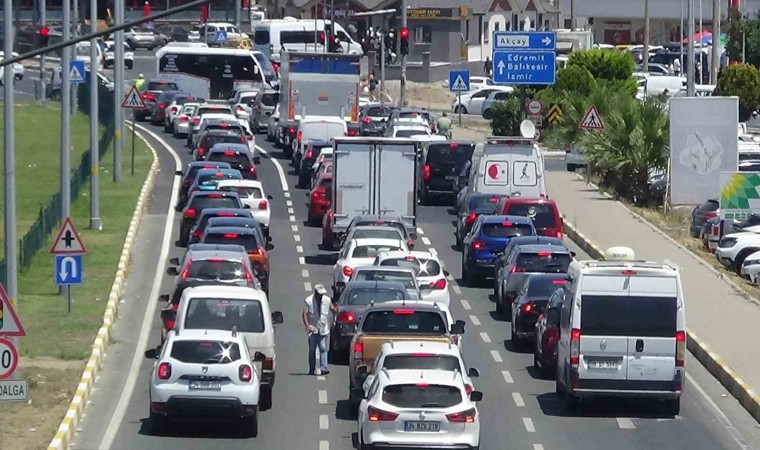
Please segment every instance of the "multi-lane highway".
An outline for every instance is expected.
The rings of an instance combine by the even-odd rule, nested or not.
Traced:
[[[323,377],[307,376],[307,343],[300,317],[303,300],[315,283],[330,284],[333,255],[318,249],[320,230],[306,226],[305,190],[294,189],[296,179],[290,167],[260,134],[256,142],[267,155],[259,167],[259,178],[272,198],[271,232],[274,248],[270,251],[271,265],[270,304],[285,315],[285,323],[276,328],[277,360],[277,381],[274,391],[274,407],[260,415],[260,433],[256,439],[239,438],[234,431],[214,425],[177,426],[168,435],[154,436],[149,433],[147,380],[153,361],[141,357],[144,349],[159,344],[161,327],[157,295],[170,292],[173,280],[164,274],[168,258],[181,255],[185,249],[175,246],[178,218],[173,209],[172,191],[177,187],[174,171],[190,159],[183,142],[162,133],[157,127],[142,125],[143,133],[160,156],[161,170],[148,212],[138,234],[138,242],[112,346],[73,448],[82,449],[182,449],[249,448],[280,450],[355,448],[356,421],[347,407],[348,390],[346,366],[330,366],[330,374]],[[554,392],[554,381],[540,379],[532,369],[532,354],[515,350],[509,341],[509,324],[495,316],[488,283],[479,288],[459,287],[460,255],[453,247],[453,216],[446,206],[420,207],[417,248],[437,252],[449,274],[453,315],[468,322],[462,351],[468,365],[479,368],[482,376],[475,380],[477,389],[486,394],[479,406],[482,424],[481,450],[520,449],[729,449],[760,448],[757,422],[742,409],[694,359],[686,360],[689,374],[680,416],[670,417],[653,404],[620,400],[591,402],[578,416],[567,416]],[[560,160],[547,160],[548,170],[565,170]],[[567,244],[582,258],[587,257],[572,242]],[[152,68],[145,65],[137,70],[150,74]]]

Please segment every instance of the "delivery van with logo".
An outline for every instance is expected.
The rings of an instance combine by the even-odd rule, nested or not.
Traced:
[[[471,171],[469,185],[471,191],[486,194],[499,194],[514,197],[546,197],[547,193],[544,175],[544,168],[542,152],[533,139],[521,137],[488,137],[485,143],[479,145],[475,152],[482,154],[476,169]]]

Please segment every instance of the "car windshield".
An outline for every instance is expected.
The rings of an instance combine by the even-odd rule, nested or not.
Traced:
[[[407,298],[407,292],[394,289],[372,287],[366,288],[362,287],[360,288],[351,288],[349,292],[346,295],[346,305],[369,305],[371,302],[378,303],[397,300],[403,300]]]
[[[240,197],[251,197],[255,199],[259,199],[263,198],[263,195],[261,189],[256,187],[242,186],[224,186],[219,188],[219,190],[226,191],[237,192]]]
[[[499,196],[474,196],[470,197],[469,204],[469,210],[472,211],[478,210],[479,211],[485,210],[495,212],[499,202],[500,198]]]
[[[448,408],[462,403],[462,395],[460,389],[452,386],[434,385],[423,383],[416,384],[392,385],[384,388],[382,396],[382,401],[390,405],[401,408]]]
[[[526,253],[522,253],[518,256],[516,264],[520,271],[529,272],[552,272],[563,273],[567,272],[569,266],[572,258],[570,254],[564,253],[557,253],[546,251],[547,252]]]
[[[520,236],[530,236],[534,234],[531,226],[527,224],[521,224],[509,222],[505,222],[501,223],[485,223],[482,227],[483,234],[488,237],[497,238],[510,238]]]
[[[191,298],[187,310],[184,327],[188,329],[201,329],[232,330],[234,326],[238,332],[263,333],[265,328],[262,306],[258,300],[250,299]]]
[[[192,260],[186,268],[188,272],[187,278],[206,280],[219,280],[226,281],[246,279],[246,269],[241,260],[229,260],[217,258],[202,260]]]
[[[366,269],[357,271],[354,280],[359,281],[385,281],[402,283],[407,289],[414,289],[416,288],[414,276],[411,272],[398,271],[392,270]]]
[[[662,337],[673,338],[677,328],[677,299],[672,297],[618,296],[608,295],[583,295],[581,302],[581,329],[583,335],[610,336],[629,336]]]
[[[439,275],[441,271],[441,267],[439,263],[432,259],[428,259],[411,257],[409,258],[392,258],[383,260],[380,265],[383,266],[411,268],[415,270],[418,277],[426,277]]]
[[[458,371],[463,372],[458,358],[448,355],[442,355],[426,354],[422,348],[421,352],[407,355],[389,355],[385,357],[382,368],[390,370],[397,370],[401,369],[412,370],[429,370]]]
[[[388,229],[372,228],[370,229],[356,229],[352,236],[352,239],[367,238],[393,239],[400,240],[403,238],[396,229]]]
[[[534,204],[522,203],[510,204],[507,211],[502,214],[529,217],[532,219],[536,228],[553,228],[557,227],[557,223],[555,219],[554,209],[551,204],[543,203]]]
[[[214,113],[224,114],[228,114],[233,115],[232,111],[229,107],[219,106],[205,106],[199,108],[197,116],[202,116],[203,114]]]
[[[365,318],[362,329],[363,332],[368,333],[407,334],[418,334],[445,335],[448,331],[442,313],[435,311],[421,311],[401,308],[393,310],[370,311]]]
[[[402,249],[398,246],[382,245],[362,245],[355,248],[352,253],[352,258],[372,258],[376,257],[378,253],[382,252],[397,251]]]
[[[176,83],[172,82],[164,81],[149,81],[147,84],[147,90],[157,91],[180,90]]]
[[[238,198],[227,196],[208,196],[198,196],[194,197],[189,206],[189,208],[197,210],[202,210],[206,208],[242,208]]]
[[[214,244],[225,244],[242,245],[249,253],[263,247],[260,242],[258,242],[256,235],[249,233],[244,234],[232,232],[228,233],[214,232],[210,231],[215,229],[210,229],[204,237],[203,243]]]
[[[175,341],[172,346],[170,357],[180,362],[194,364],[224,364],[240,360],[241,356],[239,347],[237,343],[213,341],[196,341]]]
[[[238,124],[234,124],[225,122],[223,123],[214,123],[206,125],[204,131],[208,131],[219,130],[229,131],[233,132],[237,134],[243,134],[243,128]]]

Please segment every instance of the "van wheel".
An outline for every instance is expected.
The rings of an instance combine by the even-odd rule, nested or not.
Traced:
[[[563,398],[564,396],[564,408],[567,413],[573,413],[577,412],[580,408],[580,399],[569,392],[565,392]]]
[[[665,400],[665,407],[668,414],[671,415],[675,416],[680,414],[680,398],[675,398],[677,399],[669,399]]]

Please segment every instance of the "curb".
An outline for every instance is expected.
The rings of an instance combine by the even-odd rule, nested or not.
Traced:
[[[687,328],[686,332],[688,336],[687,343],[687,349],[739,402],[756,420],[760,423],[760,395],[756,394],[749,385],[730,368],[719,355],[712,351],[709,346],[692,331]],[[563,226],[565,234],[590,256],[595,259],[603,259],[603,252],[563,216]],[[618,202],[640,220],[651,227],[657,228],[645,219],[619,202]],[[681,248],[691,254],[693,258],[698,258],[703,265],[708,264],[688,249],[676,242]],[[735,285],[731,280],[725,280],[730,282]],[[662,233],[658,228],[657,232]],[[667,236],[671,241],[673,239]],[[710,266],[713,270],[718,271]]]
[[[113,324],[116,321],[120,298],[123,292],[131,255],[137,230],[147,205],[147,198],[154,184],[158,170],[159,163],[156,151],[148,145],[153,155],[153,161],[139,195],[129,226],[104,315],[102,325],[99,330],[92,346],[92,351],[80,380],[78,387],[65,415],[48,447],[48,450],[66,450],[72,442],[79,422],[91,393],[106,350],[110,343]],[[138,133],[138,137],[144,141],[143,137]]]

